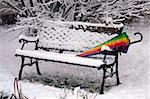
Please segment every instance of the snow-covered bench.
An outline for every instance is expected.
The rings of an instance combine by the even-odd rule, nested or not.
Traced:
[[[105,74],[109,68],[111,72],[111,78],[116,73],[117,85],[121,84],[120,83],[118,73],[118,52],[114,51],[108,51],[104,49],[99,55],[97,55],[90,57],[81,57],[76,55],[80,53],[94,47],[107,40],[117,35],[122,32],[123,26],[122,24],[108,24],[110,25],[102,24],[98,24],[75,22],[51,21],[48,20],[44,21],[40,28],[38,30],[37,36],[33,37],[29,37],[24,35],[20,35],[19,40],[22,44],[21,49],[17,49],[16,52],[16,56],[20,56],[22,60],[21,64],[21,68],[19,72],[19,79],[21,79],[22,71],[23,71],[23,67],[27,65],[32,66],[30,65],[36,64],[37,74],[41,75],[38,64],[38,60],[52,61],[55,62],[71,64],[79,66],[83,66],[88,67],[95,68],[99,70],[102,69],[103,71],[103,78],[101,86],[100,93],[103,94],[105,79],[109,76]],[[35,48],[34,50],[24,49],[24,45],[27,43],[35,43]],[[106,58],[106,54],[108,57],[109,55],[114,57],[110,61],[109,58]],[[25,59],[26,59],[28,58],[30,59],[30,63],[25,63]],[[113,70],[114,68],[113,67],[115,66],[115,70]]]

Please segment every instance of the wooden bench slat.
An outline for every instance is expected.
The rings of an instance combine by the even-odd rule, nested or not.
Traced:
[[[98,67],[103,64],[104,64],[103,60],[101,59],[86,58],[82,57],[76,56],[76,54],[57,53],[53,52],[42,51],[34,50],[35,51],[29,50],[23,50],[17,49],[16,51],[16,55],[20,55],[25,56],[36,58],[42,59],[51,60],[57,61],[70,63],[77,64],[92,66],[92,67],[94,66]]]

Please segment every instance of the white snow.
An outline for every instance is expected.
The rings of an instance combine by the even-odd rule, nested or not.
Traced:
[[[13,83],[14,78],[11,76],[9,75],[13,75],[12,74],[8,72],[8,71],[3,68],[0,68],[0,92],[3,91],[10,94],[12,93]]]
[[[28,37],[24,35],[20,35],[18,38],[19,40],[22,39],[29,41],[37,41],[39,37],[38,35],[35,37]]]
[[[106,51],[111,51],[113,50],[109,48],[111,47],[103,45],[101,49],[101,51],[108,50]]]
[[[45,86],[41,84],[34,84],[27,82],[21,82],[22,90],[22,92],[23,94],[31,99],[35,99],[33,98],[40,99],[47,99],[49,97],[51,99],[59,99],[60,96],[63,96],[64,92],[64,90],[62,89],[56,88],[49,86]]]
[[[56,24],[60,24],[73,25],[77,25],[90,26],[104,27],[109,28],[118,28],[119,29],[123,27],[124,25],[122,23],[116,24],[110,24],[106,25],[106,24],[95,23],[81,22],[72,22],[74,21],[70,22],[58,21],[45,20],[44,23],[45,25],[46,23],[49,24],[50,22]]]

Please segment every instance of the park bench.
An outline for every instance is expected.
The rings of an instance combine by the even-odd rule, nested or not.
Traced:
[[[22,45],[21,48],[16,50],[16,56],[20,56],[21,58],[21,69],[20,69],[18,78],[21,79],[21,77],[24,66],[30,66],[34,64],[35,64],[37,71],[38,74],[41,75],[39,68],[38,64],[39,65],[38,61],[41,60],[56,62],[62,63],[71,64],[78,66],[82,66],[87,67],[94,68],[98,70],[103,70],[103,77],[101,85],[100,94],[104,94],[104,86],[105,80],[107,77],[111,77],[115,75],[116,75],[116,81],[118,86],[120,83],[118,71],[118,51],[111,51],[103,49],[98,55],[96,55],[89,57],[83,57],[77,56],[78,54],[83,52],[100,44],[109,39],[118,35],[122,32],[123,26],[123,24],[98,24],[94,23],[76,22],[72,22],[54,21],[46,20],[44,21],[43,21],[35,36],[36,37],[30,36],[28,36],[23,34],[19,36],[19,42],[23,44]],[[35,43],[35,49],[32,50],[28,49],[24,49],[24,45],[28,43]],[[110,75],[106,74],[109,70],[111,71]],[[29,59],[28,64],[24,59]]]

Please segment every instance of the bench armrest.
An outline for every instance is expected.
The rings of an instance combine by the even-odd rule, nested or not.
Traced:
[[[115,60],[113,63],[109,64],[103,63],[105,64],[100,65],[100,67],[96,68],[99,70],[103,68],[111,68],[112,65],[113,67],[116,62]]]
[[[101,54],[105,55],[103,59],[104,62],[105,60],[107,55],[112,56],[113,56],[117,57],[118,55],[118,51],[113,51],[103,50],[105,51],[101,51]]]
[[[35,48],[36,50],[38,46],[39,36],[33,37],[28,37],[24,35],[20,35],[19,37],[19,41],[21,44],[21,49],[23,49],[25,44],[28,43],[35,43]]]
[[[104,55],[105,55],[103,59],[104,64],[100,65],[101,66],[97,68],[98,70],[108,68],[114,69],[112,68],[115,64],[118,65],[118,51],[111,51],[105,50],[100,53]],[[107,55],[114,56],[115,56],[114,61],[111,63],[107,64],[107,62],[105,60]],[[116,68],[118,68],[117,66]]]
[[[117,55],[118,53],[118,51],[113,51],[103,50],[105,51],[101,51],[101,54],[108,55]]]
[[[28,37],[24,35],[20,35],[19,38],[19,42],[22,40],[29,42],[34,42],[38,40],[39,38],[38,34],[36,37]]]

